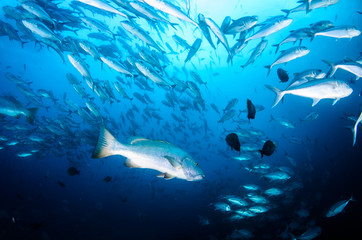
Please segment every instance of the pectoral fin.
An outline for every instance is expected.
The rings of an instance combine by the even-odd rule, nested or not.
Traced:
[[[176,169],[182,168],[181,164],[176,160],[176,158],[169,156],[165,155],[164,157],[169,161],[172,166]]]
[[[141,168],[141,167],[133,162],[132,161],[131,159],[126,159],[125,163],[123,164],[127,167],[132,168]]]
[[[341,99],[338,98],[334,100],[332,104],[333,106]]]
[[[321,100],[317,98],[313,98],[313,102],[312,107],[313,107]]]
[[[162,173],[156,176],[162,178],[163,178],[167,180],[175,178],[176,177],[168,173]]]

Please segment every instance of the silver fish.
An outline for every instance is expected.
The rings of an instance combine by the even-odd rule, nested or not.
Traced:
[[[331,217],[335,216],[340,213],[342,212],[349,202],[354,200],[352,196],[347,200],[343,200],[336,203],[329,209],[326,215],[326,217]]]
[[[270,65],[265,66],[268,70],[268,76],[270,73],[270,71],[273,66],[283,63],[286,63],[297,58],[303,57],[303,56],[307,55],[310,51],[309,49],[303,46],[299,46],[297,47],[293,47],[283,51],[281,51],[281,53],[277,59]]]
[[[316,79],[296,86],[294,87],[290,87],[283,91],[269,85],[264,85],[269,89],[274,92],[277,96],[272,107],[276,106],[285,94],[290,94],[310,98],[314,100],[312,106],[314,106],[322,99],[334,99],[333,105],[340,99],[349,96],[354,90],[346,83],[344,81],[332,79]]]

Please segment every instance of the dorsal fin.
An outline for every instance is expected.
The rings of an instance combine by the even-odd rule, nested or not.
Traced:
[[[132,145],[143,141],[149,141],[151,140],[142,137],[138,137],[134,136],[136,137],[131,137],[128,139],[128,143]]]
[[[141,168],[141,167],[133,162],[132,161],[131,159],[126,159],[125,163],[124,164],[126,167],[131,168]]]

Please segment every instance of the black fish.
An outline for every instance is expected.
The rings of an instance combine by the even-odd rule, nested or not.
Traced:
[[[227,143],[231,148],[233,151],[233,149],[240,152],[240,144],[237,134],[233,133],[231,133],[227,135],[225,139]]]
[[[58,185],[62,187],[62,188],[66,188],[66,186],[63,182],[59,181],[58,182],[57,181]]]
[[[256,110],[254,104],[250,101],[252,100],[247,99],[247,104],[248,114],[247,118],[248,117],[250,123],[250,119],[254,119],[255,118]]]
[[[78,170],[74,167],[69,167],[71,168],[68,168],[67,172],[69,176],[79,175],[80,171]]]
[[[107,183],[111,181],[112,178],[109,176],[106,177],[102,180]]]
[[[282,68],[278,68],[277,71],[278,76],[282,83],[283,82],[287,82],[289,79],[289,77],[287,71],[283,70]]]
[[[265,156],[264,155],[268,156],[272,155],[276,148],[276,147],[272,141],[270,140],[269,140],[264,143],[263,148],[262,150],[257,150],[261,153],[261,157]]]

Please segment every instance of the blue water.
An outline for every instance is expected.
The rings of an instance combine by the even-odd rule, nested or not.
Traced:
[[[254,235],[250,239],[291,239],[289,233],[297,236],[314,226],[322,227],[322,234],[317,239],[359,239],[362,213],[361,168],[362,145],[361,128],[357,136],[356,144],[352,148],[352,134],[346,127],[355,123],[346,117],[358,117],[360,113],[362,82],[349,72],[338,70],[334,77],[348,83],[354,91],[351,95],[340,100],[333,107],[330,99],[322,100],[313,108],[311,99],[287,95],[283,102],[271,109],[275,95],[263,85],[268,84],[284,90],[289,84],[279,82],[276,69],[280,67],[288,71],[291,80],[294,73],[313,68],[326,72],[330,69],[322,60],[337,62],[347,58],[356,60],[362,51],[361,36],[350,39],[338,39],[318,36],[312,41],[304,39],[302,45],[310,49],[310,54],[285,64],[274,66],[269,77],[264,65],[269,65],[278,57],[273,46],[283,40],[292,31],[322,20],[330,20],[335,26],[351,25],[362,31],[362,3],[358,0],[342,0],[326,9],[316,9],[307,14],[303,11],[288,15],[294,21],[286,28],[265,38],[268,42],[266,49],[254,63],[243,70],[239,67],[246,62],[260,39],[250,41],[242,51],[233,58],[233,65],[227,63],[227,52],[220,43],[214,51],[201,33],[191,24],[170,16],[169,21],[179,24],[175,30],[165,25],[166,31],[159,34],[142,19],[135,20],[165,51],[170,61],[165,69],[165,78],[175,76],[184,81],[194,81],[190,75],[186,76],[181,68],[197,72],[208,86],[198,85],[206,106],[183,110],[181,101],[172,108],[163,104],[167,93],[177,99],[193,102],[195,97],[190,92],[163,88],[148,80],[153,92],[140,89],[132,78],[126,77],[87,55],[81,54],[93,78],[113,83],[119,75],[129,84],[123,86],[132,101],[123,98],[112,88],[119,102],[103,102],[88,86],[67,58],[69,51],[63,51],[65,64],[54,50],[28,40],[24,45],[5,36],[0,36],[0,96],[11,95],[17,98],[24,107],[39,107],[34,125],[27,123],[25,118],[1,117],[0,134],[8,139],[0,142],[0,232],[0,239],[231,239],[235,230],[245,229]],[[137,136],[170,142],[188,152],[198,163],[205,175],[204,180],[192,182],[179,179],[164,180],[156,177],[160,172],[148,169],[130,169],[124,166],[125,158],[118,155],[95,160],[91,158],[96,143],[101,121],[88,122],[75,113],[64,112],[59,106],[65,106],[63,99],[64,94],[80,108],[86,108],[86,101],[92,101],[99,107],[105,125],[120,142],[126,142],[129,137]],[[199,12],[211,18],[220,26],[225,16],[235,19],[245,16],[257,15],[260,23],[272,16],[285,14],[280,9],[291,9],[299,4],[295,1],[278,0],[270,1],[255,0],[251,1],[199,1],[191,1],[190,16],[195,21]],[[213,203],[220,202],[223,195],[246,196],[247,192],[241,187],[246,184],[256,184],[262,189],[277,187],[284,190],[283,195],[269,199],[269,212],[236,221],[231,221],[232,212],[222,212],[215,210]],[[263,135],[246,138],[239,137],[242,146],[256,145],[260,150],[266,140],[270,139],[278,146],[271,156],[261,158],[257,152],[251,160],[242,162],[232,159],[240,153],[230,150],[225,141],[228,132],[237,132],[241,129],[262,131]],[[31,83],[29,87],[39,96],[38,89],[51,90],[58,103],[45,98],[36,106],[5,77],[5,73],[11,73]],[[291,168],[294,173],[288,181],[276,183],[267,181],[260,173],[247,170],[260,163],[269,164],[272,170],[282,166]],[[187,53],[172,40],[173,33],[183,38],[191,45],[196,38],[203,38],[200,49],[190,62],[184,64]],[[218,123],[227,104],[233,97],[238,99],[234,120],[244,120],[240,124],[230,120]],[[116,32],[122,17],[118,16],[108,17],[85,10],[86,15],[102,21]],[[349,203],[343,212],[332,218],[325,217],[329,208],[338,201],[347,199],[352,196],[357,200]],[[82,99],[65,78],[67,73],[73,73],[92,99]],[[249,124],[246,112],[238,113],[246,108],[246,99],[264,107]],[[87,33],[99,31],[82,29],[76,35],[69,31],[58,34],[91,41],[98,46],[109,42],[88,38]],[[276,118],[285,118],[295,124],[295,129],[285,127],[271,120],[271,115]],[[134,97],[135,92],[148,95],[155,103],[144,104]],[[126,43],[137,53],[138,46],[147,46],[129,34],[131,40]],[[118,35],[114,42],[122,53],[121,60],[125,61],[130,53],[121,46]],[[150,107],[160,110],[154,110],[162,119],[150,118],[143,112]],[[1,10],[0,19],[17,29],[15,20],[7,18]],[[69,129],[69,135],[53,133],[48,127]],[[18,6],[21,1],[1,0],[0,6]],[[312,111],[320,116],[312,121],[299,121]],[[29,151],[35,148],[40,151],[24,158],[16,156],[20,152]],[[41,136],[45,142],[37,143],[29,141],[29,135]],[[79,175],[71,176],[67,173],[68,167],[75,167],[80,171]],[[67,0],[57,6],[72,11]],[[226,35],[231,48],[236,42],[236,38]],[[292,42],[281,45],[281,51],[293,47]],[[169,55],[166,42],[178,53]],[[300,209],[309,211],[303,218],[297,213]],[[184,9],[185,1],[171,1]],[[64,115],[76,123],[76,127],[64,120]],[[299,144],[290,142],[292,136],[303,142]],[[20,143],[9,147],[8,142],[16,139]],[[211,108],[211,102],[218,107],[220,115]],[[92,133],[90,139],[83,138],[86,132]],[[180,123],[172,117],[171,113],[181,118]],[[288,160],[287,155],[295,160],[295,166]],[[112,177],[110,182],[103,181],[106,176]],[[207,219],[209,224],[203,224],[199,219]],[[211,33],[214,44],[218,39]]]

